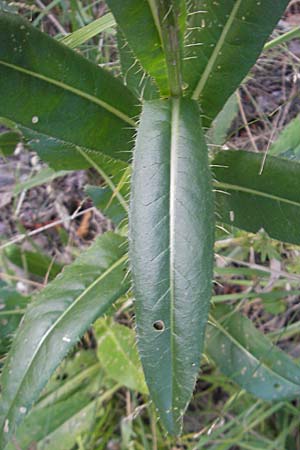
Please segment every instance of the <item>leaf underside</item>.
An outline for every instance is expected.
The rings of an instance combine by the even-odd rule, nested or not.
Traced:
[[[205,328],[211,293],[214,229],[213,199],[206,146],[202,135],[197,104],[190,100],[172,100],[145,102],[135,147],[131,194],[130,227],[130,257],[134,284],[138,346],[149,390],[164,425],[171,434],[179,434],[181,427],[181,418],[191,396],[198,372]]]

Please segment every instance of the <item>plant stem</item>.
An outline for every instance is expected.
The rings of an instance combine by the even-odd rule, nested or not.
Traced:
[[[181,96],[182,88],[182,81],[181,60],[179,19],[178,21],[179,11],[175,0],[158,0],[158,7],[159,17],[161,25],[162,37],[166,58],[168,72],[170,91],[171,96],[176,97]]]

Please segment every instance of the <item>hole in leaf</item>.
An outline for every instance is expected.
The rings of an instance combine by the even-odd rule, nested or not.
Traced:
[[[273,385],[275,389],[279,390],[281,388],[280,384],[276,383]]]
[[[165,327],[165,325],[163,321],[162,320],[158,320],[153,323],[153,328],[157,331],[164,331]]]

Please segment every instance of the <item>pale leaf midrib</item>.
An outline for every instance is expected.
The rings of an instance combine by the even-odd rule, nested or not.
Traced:
[[[25,373],[21,380],[20,380],[18,388],[15,394],[12,402],[10,407],[4,417],[8,417],[12,408],[15,406],[18,396],[18,395],[22,388],[24,381],[35,360],[44,344],[55,328],[57,328],[66,315],[68,315],[70,312],[87,293],[92,289],[107,276],[117,267],[123,263],[127,258],[127,254],[125,254],[114,263],[107,269],[88,286],[68,307],[58,318],[51,326],[44,335],[39,343],[38,347],[34,353],[28,365],[27,365]]]
[[[135,128],[136,126],[135,121],[121,111],[117,109],[111,105],[94,96],[72,86],[65,83],[46,76],[14,64],[12,64],[2,60],[0,60],[0,65],[2,65],[9,68],[25,74],[32,77],[53,85],[70,92],[78,96],[90,101],[95,104],[96,104]]]
[[[169,210],[170,247],[170,258],[169,262],[170,266],[170,323],[170,343],[171,365],[171,380],[172,406],[174,401],[174,387],[173,378],[175,375],[175,362],[176,358],[174,340],[175,314],[175,288],[174,284],[175,280],[174,270],[175,258],[175,216],[176,194],[177,154],[180,113],[180,100],[174,97],[171,101],[171,131],[170,154],[170,187]]]
[[[215,187],[234,191],[247,193],[251,195],[255,195],[264,198],[288,204],[295,206],[300,207],[300,202],[298,202],[274,195],[268,193],[263,191],[259,191],[254,189],[249,188],[238,185],[231,184],[231,183],[217,182],[213,183]]]
[[[215,64],[222,47],[226,39],[227,35],[230,30],[232,24],[238,12],[242,0],[237,0],[233,7],[233,8],[223,29],[219,39],[215,46],[203,73],[200,79],[197,84],[191,99],[198,100],[207,82],[213,68]]]

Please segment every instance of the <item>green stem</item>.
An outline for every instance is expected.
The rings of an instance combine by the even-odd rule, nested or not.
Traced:
[[[178,8],[175,0],[158,0],[158,10],[161,27],[162,37],[166,58],[170,90],[171,96],[176,97],[181,96],[182,90],[181,50],[180,41],[180,31],[178,18],[179,14]]]

